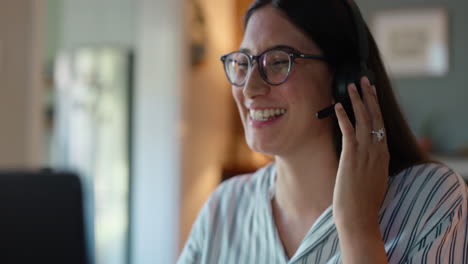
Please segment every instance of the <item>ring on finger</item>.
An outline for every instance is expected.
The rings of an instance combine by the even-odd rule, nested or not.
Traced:
[[[383,128],[380,128],[380,129],[376,131],[372,130],[371,133],[371,134],[375,134],[377,137],[377,139],[379,142],[383,140],[385,136],[385,132]]]

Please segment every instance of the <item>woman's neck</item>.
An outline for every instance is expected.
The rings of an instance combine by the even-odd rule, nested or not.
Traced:
[[[283,212],[293,215],[300,216],[315,215],[322,212],[332,204],[335,181],[338,168],[338,161],[331,137],[327,135],[322,138],[315,138],[313,144],[305,144],[303,148],[291,155],[276,156],[277,177],[275,187],[275,199],[278,206]]]

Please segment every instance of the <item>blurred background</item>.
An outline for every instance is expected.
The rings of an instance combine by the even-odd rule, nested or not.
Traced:
[[[244,142],[241,125],[219,57],[223,54],[237,49],[242,37],[242,16],[251,0],[0,0],[0,168],[32,169],[49,168],[76,171],[80,176],[83,187],[87,247],[94,264],[124,263],[174,263],[187,237],[195,217],[212,190],[223,180],[238,174],[251,171],[270,162],[271,158],[250,151]],[[467,0],[402,1],[357,0],[380,46],[403,110],[422,148],[468,178],[468,63]]]

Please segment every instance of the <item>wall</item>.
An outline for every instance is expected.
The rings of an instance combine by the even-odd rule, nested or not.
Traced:
[[[50,63],[53,63],[56,54],[60,47],[62,39],[63,29],[63,6],[64,0],[47,0],[46,2],[47,6],[46,10],[45,27],[46,32],[44,50],[44,59],[47,67],[51,67]]]
[[[219,59],[221,55],[237,48],[236,38],[235,37],[237,22],[235,18],[235,0],[198,0],[205,18],[206,40],[206,54],[201,64],[192,67],[190,76],[182,93],[183,106],[182,113],[182,164],[181,221],[180,242],[178,246],[182,247],[190,231],[193,222],[198,214],[199,210],[210,194],[220,181],[228,142],[231,136],[230,127],[232,112],[231,88],[225,76],[222,65]],[[192,29],[189,24],[187,31],[188,36]]]
[[[57,1],[62,1],[63,9],[63,19],[61,48],[73,48],[84,45],[101,45],[105,44],[114,45],[125,47],[134,47],[135,37],[135,5],[134,1],[128,0],[82,0],[78,1],[72,0],[54,0]]]
[[[0,3],[0,124],[0,167],[41,167],[42,155],[42,128],[41,124],[42,118],[41,112],[42,108],[41,101],[42,96],[41,77],[42,35],[43,1],[30,0],[26,1],[5,0]]]
[[[182,30],[183,6],[181,0],[167,0],[163,1],[143,0],[137,0],[136,26],[137,30],[136,53],[137,58],[136,67],[136,87],[134,101],[134,168],[132,178],[131,263],[137,264],[164,263],[176,263],[179,228],[180,169],[180,124],[181,102],[180,94],[186,75],[184,70],[187,59],[184,47]]]
[[[468,97],[468,48],[468,32],[466,28],[468,24],[468,17],[465,13],[468,9],[468,1],[462,0],[415,0],[411,1],[405,0],[357,0],[368,22],[372,22],[372,16],[376,11],[394,9],[430,7],[445,7],[449,14],[450,62],[450,72],[443,78],[425,78],[395,79],[393,83],[399,96],[401,104],[412,129],[416,134],[420,133],[422,122],[431,116],[436,123],[433,128],[433,137],[436,151],[443,152],[452,152],[463,146],[468,147],[468,118],[466,114],[468,110],[468,105],[466,101]]]

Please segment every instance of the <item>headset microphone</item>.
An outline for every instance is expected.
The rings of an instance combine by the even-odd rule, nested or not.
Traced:
[[[332,104],[332,105],[325,108],[316,113],[316,117],[319,119],[323,119],[329,116],[334,113],[334,108],[335,104]]]

